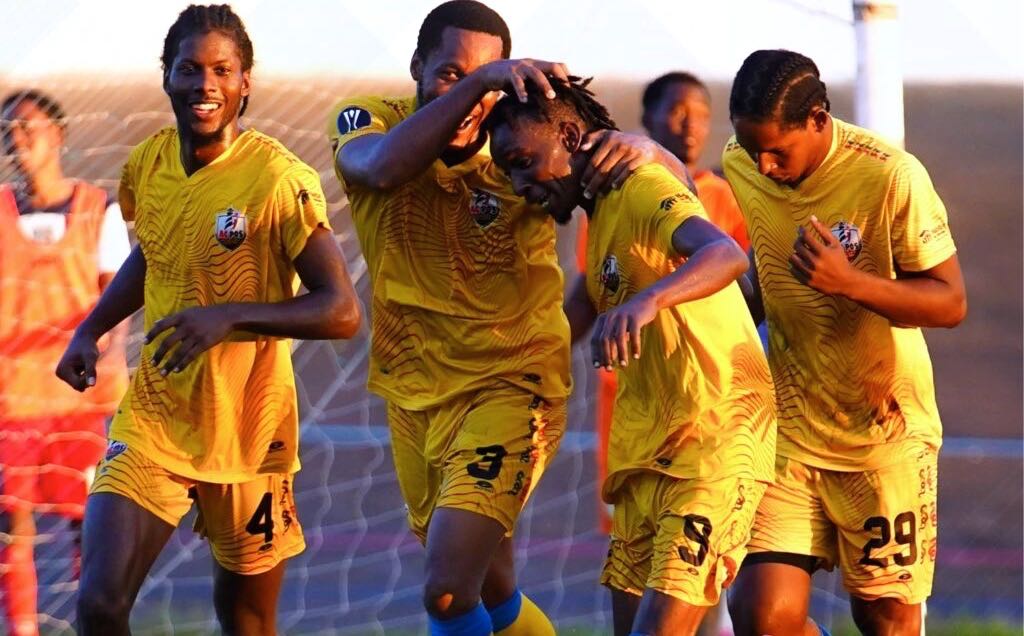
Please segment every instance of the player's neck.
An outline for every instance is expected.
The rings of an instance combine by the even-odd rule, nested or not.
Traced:
[[[182,131],[179,127],[180,151],[180,158],[185,174],[190,176],[203,167],[213,162],[221,155],[226,152],[243,131],[236,121],[214,135],[207,137],[194,135],[189,131]]]
[[[455,148],[449,147],[442,151],[440,158],[446,166],[450,167],[458,165],[468,160],[477,155],[486,143],[487,139],[485,134],[479,133],[476,139],[470,144],[461,148]]]
[[[826,124],[821,133],[823,141],[818,150],[817,156],[801,179],[798,185],[802,184],[820,168],[831,152],[833,141],[833,129],[834,123],[832,117],[828,117]]]
[[[45,209],[57,206],[65,202],[72,196],[74,189],[73,180],[65,179],[59,161],[54,161],[41,167],[32,174],[25,176],[25,185],[29,201],[34,209]]]

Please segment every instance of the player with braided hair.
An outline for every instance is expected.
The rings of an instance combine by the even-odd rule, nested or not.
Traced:
[[[132,150],[122,174],[119,197],[124,219],[134,221],[139,243],[73,337],[57,368],[57,375],[79,392],[96,385],[97,339],[142,306],[147,330],[136,375],[110,426],[108,446],[88,499],[83,529],[83,564],[78,605],[79,634],[129,634],[129,613],[147,573],[176,526],[195,503],[199,510],[195,528],[209,541],[214,558],[214,607],[226,634],[276,634],[276,607],[286,559],[302,551],[306,543],[294,508],[293,475],[298,469],[298,413],[289,338],[322,339],[351,337],[359,325],[360,308],[330,227],[318,174],[271,137],[241,127],[239,117],[249,95],[253,48],[240,19],[227,5],[191,6],[182,11],[165,40],[163,84],[178,123],[154,134]],[[309,292],[297,296],[299,280]]]
[[[577,206],[584,208],[590,222],[586,252],[586,272],[575,284],[565,306],[574,339],[593,328],[591,350],[594,366],[617,371],[618,385],[609,444],[609,474],[602,487],[604,499],[614,505],[610,550],[600,581],[611,589],[615,635],[694,634],[708,608],[714,606],[742,563],[757,502],[772,474],[775,435],[774,397],[766,360],[736,281],[748,264],[743,252],[733,240],[709,222],[699,201],[684,184],[661,165],[643,166],[628,177],[620,190],[590,200],[583,195],[582,176],[589,157],[580,145],[586,133],[616,125],[583,82],[570,77],[569,83],[554,86],[555,99],[546,99],[532,91],[524,103],[511,98],[499,101],[487,121],[495,161],[509,176],[518,195],[543,206],[556,221],[566,224]]]
[[[920,605],[931,591],[936,545],[936,471],[941,432],[928,353],[920,327],[955,327],[967,313],[964,285],[944,206],[919,160],[872,133],[832,117],[826,87],[813,60],[786,50],[759,50],[747,57],[737,74],[730,97],[730,114],[736,134],[724,150],[723,167],[746,219],[752,243],[749,303],[754,314],[767,314],[770,358],[779,404],[779,433],[775,483],[769,486],[757,514],[748,556],[729,601],[738,634],[813,635],[820,629],[806,618],[813,571],[840,566],[855,622],[865,634],[917,635],[921,628]]]

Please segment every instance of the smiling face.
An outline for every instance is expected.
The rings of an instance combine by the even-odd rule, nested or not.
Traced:
[[[571,221],[573,211],[582,199],[581,179],[585,157],[577,152],[581,139],[581,130],[577,124],[570,122],[556,124],[536,122],[528,118],[520,118],[513,124],[502,122],[492,130],[491,151],[495,163],[510,177],[515,193],[533,204],[540,205],[561,225]]]
[[[696,164],[705,146],[710,129],[711,114],[709,97],[702,87],[688,82],[675,82],[666,87],[661,97],[653,107],[643,115],[643,124],[651,137],[690,167]]]
[[[417,83],[417,101],[420,108],[448,92],[459,81],[484,64],[502,59],[503,43],[499,36],[483,32],[473,31],[448,26],[443,30],[440,44],[424,56],[417,52],[413,57],[410,69],[413,78]],[[453,149],[465,148],[477,140],[481,123],[491,111],[498,96],[497,91],[486,94],[463,121],[449,145]]]
[[[16,165],[22,176],[28,178],[50,164],[59,164],[61,149],[63,145],[63,130],[34,101],[23,99],[5,109],[0,116],[7,123],[3,132],[4,152],[14,155]]]
[[[783,126],[775,120],[759,121],[737,117],[733,122],[737,141],[756,164],[760,173],[780,185],[795,187],[814,172],[827,155],[831,144],[831,119],[827,112],[817,106],[802,125]]]
[[[238,46],[231,37],[219,31],[191,34],[180,40],[177,53],[165,76],[164,88],[170,99],[180,132],[201,139],[219,139],[238,132],[238,118],[243,98],[248,96],[250,91],[250,71],[244,70]]]

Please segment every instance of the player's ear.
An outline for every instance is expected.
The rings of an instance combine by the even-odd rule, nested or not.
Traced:
[[[651,125],[651,119],[650,115],[646,109],[643,112],[641,121],[642,125],[647,133],[650,134],[652,126]]]
[[[809,116],[811,125],[813,126],[814,131],[820,133],[824,131],[830,116],[826,110],[819,106],[814,106]]]
[[[424,63],[418,51],[412,55],[410,66],[410,73],[414,81],[418,83],[422,79]]]
[[[559,135],[560,141],[564,148],[570,153],[574,153],[579,147],[582,140],[582,132],[579,126],[574,122],[561,122],[559,125]]]
[[[242,82],[240,92],[241,97],[247,97],[250,95],[251,87],[251,70],[247,70],[242,72]]]
[[[169,70],[164,70],[163,75],[162,87],[166,95],[170,96],[169,83]]]

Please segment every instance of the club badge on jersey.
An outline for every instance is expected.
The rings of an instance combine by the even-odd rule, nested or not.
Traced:
[[[247,224],[246,217],[242,212],[230,207],[216,216],[215,237],[221,245],[230,250],[234,250],[242,244],[247,235]]]
[[[614,255],[608,255],[603,262],[599,279],[601,283],[605,288],[609,292],[613,294],[617,292],[620,284],[620,278],[617,259]]]
[[[838,222],[831,227],[831,232],[835,238],[839,241],[843,248],[848,261],[853,261],[860,253],[862,249],[862,243],[860,230],[854,225],[844,220]]]
[[[470,213],[477,224],[481,227],[486,227],[495,220],[500,212],[500,203],[497,197],[492,193],[485,190],[473,188],[470,201]]]

